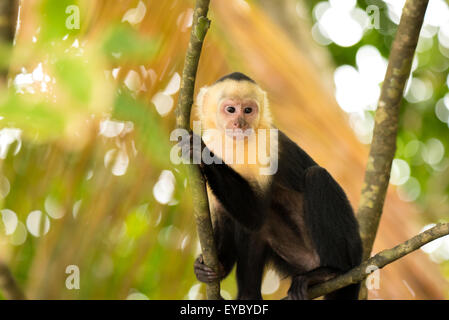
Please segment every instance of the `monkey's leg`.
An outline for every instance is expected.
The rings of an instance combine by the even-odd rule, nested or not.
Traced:
[[[262,300],[261,289],[262,278],[267,256],[267,249],[268,249],[264,243],[254,235],[249,234],[241,239],[239,239],[244,241],[238,241],[240,247],[238,251],[237,266],[236,274],[237,274],[238,293],[237,300]]]
[[[309,280],[307,276],[299,275],[300,276],[296,276],[292,277],[292,282],[290,287],[288,291],[288,295],[286,299],[287,300],[307,300],[307,292]]]
[[[290,287],[288,291],[288,295],[285,300],[307,300],[308,298],[307,293],[309,285],[310,287],[318,283],[324,282],[336,276],[339,273],[333,268],[320,267],[300,275],[292,276],[292,282]]]
[[[343,189],[324,168],[317,166],[312,166],[307,169],[305,173],[305,196],[304,217],[309,232],[320,258],[320,264],[328,267],[332,267],[342,272],[347,271],[361,263],[362,257],[362,244],[359,233],[358,224],[349,201]]]
[[[214,225],[214,236],[217,249],[218,259],[220,263],[218,272],[216,272],[204,263],[202,255],[201,255],[195,260],[194,267],[194,272],[198,280],[205,283],[210,283],[224,279],[230,272],[236,260],[236,253],[234,241],[234,222],[225,215],[227,214],[220,209],[219,208],[215,213],[218,217]]]
[[[211,283],[216,281],[220,281],[223,277],[224,271],[223,273],[223,269],[220,265],[219,269],[221,269],[217,272],[216,272],[211,268],[208,266],[204,264],[204,262],[202,254],[200,254],[194,263],[194,272],[197,278],[200,282],[207,283]]]
[[[321,283],[325,282],[335,277],[342,273],[333,268],[320,267],[316,269],[304,274],[298,276],[292,277],[292,283],[290,288],[288,292],[287,300],[304,300],[308,299],[307,293],[308,287]],[[329,294],[324,297],[325,300],[357,300],[360,287],[360,282],[340,289],[333,292]]]

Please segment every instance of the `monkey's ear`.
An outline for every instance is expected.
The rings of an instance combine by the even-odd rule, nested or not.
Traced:
[[[204,98],[209,88],[209,87],[206,86],[201,88],[197,96],[196,103],[197,106],[201,109],[202,109],[204,101]]]

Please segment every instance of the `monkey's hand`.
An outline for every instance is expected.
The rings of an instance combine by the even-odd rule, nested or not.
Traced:
[[[201,156],[202,156],[202,152],[205,147],[205,145],[200,136],[190,131],[181,136],[177,145],[181,152],[181,157],[190,163],[202,165]]]
[[[202,254],[201,253],[195,261],[194,266],[194,272],[197,278],[200,282],[206,283],[210,283],[218,281],[221,281],[225,276],[224,268],[223,268],[220,263],[218,273],[216,272],[211,268],[204,264],[204,262]]]

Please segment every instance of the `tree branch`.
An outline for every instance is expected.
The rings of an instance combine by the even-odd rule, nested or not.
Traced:
[[[312,299],[329,293],[344,287],[348,285],[360,282],[368,276],[367,269],[369,267],[374,266],[380,269],[389,264],[420,248],[424,245],[434,240],[449,234],[449,223],[440,224],[434,227],[421,233],[406,241],[398,245],[393,248],[384,250],[372,257],[343,275],[339,276],[324,283],[319,284],[310,288],[308,292],[309,298]],[[371,267],[370,270],[374,270]]]
[[[17,18],[18,6],[18,0],[5,0],[0,2],[0,45],[7,44],[12,45],[14,38]],[[7,265],[0,260],[0,290],[5,297],[5,298],[15,300],[22,300],[26,299],[24,294],[13,277],[12,273]],[[0,84],[6,81],[8,70],[9,69],[0,67]]]
[[[14,37],[16,25],[17,18],[17,14],[18,0],[4,0],[0,2],[0,37],[3,41],[7,41],[12,43]]]
[[[396,143],[400,105],[406,81],[410,73],[413,58],[427,6],[429,0],[407,0],[404,7],[400,22],[391,51],[386,75],[383,83],[379,102],[375,117],[375,124],[372,141],[358,212],[358,218],[363,245],[363,256],[366,260],[370,255],[377,231],[389,182],[392,162],[396,149]]]
[[[17,19],[18,8],[19,0],[4,0],[0,2],[0,46],[7,45],[9,46],[13,44],[15,34]],[[0,67],[0,81],[5,81],[7,77],[8,73],[8,69],[4,65]],[[5,48],[0,48],[1,51]]]
[[[0,289],[2,293],[6,299],[15,300],[24,300],[26,299],[24,294],[18,285],[13,276],[10,270],[7,265],[0,261]]]
[[[210,22],[207,17],[210,0],[197,0],[194,12],[193,23],[189,45],[186,55],[181,85],[181,88],[176,111],[176,119],[177,127],[190,130],[190,116],[195,85],[195,80],[204,39],[209,28]],[[194,214],[196,221],[198,234],[203,254],[205,264],[215,270],[218,270],[218,260],[214,240],[206,187],[204,179],[197,166],[189,165],[187,169],[188,176],[193,197],[194,209]],[[206,285],[206,293],[207,299],[212,300],[221,299],[220,292],[220,284],[218,280],[217,282]]]

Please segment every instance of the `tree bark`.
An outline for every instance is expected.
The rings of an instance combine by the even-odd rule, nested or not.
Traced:
[[[375,126],[365,176],[357,217],[360,225],[360,232],[363,242],[363,256],[366,260],[370,255],[376,235],[389,182],[392,161],[396,150],[396,142],[398,127],[399,111],[405,85],[410,73],[413,58],[427,6],[429,0],[407,0],[405,4],[396,36],[393,42],[386,75],[383,83],[379,102],[375,117]]]
[[[197,0],[194,12],[193,23],[190,40],[187,51],[185,61],[178,104],[176,111],[176,117],[177,127],[185,129],[190,131],[190,115],[193,102],[193,97],[195,85],[195,80],[204,39],[210,24],[207,16],[210,0]],[[218,270],[218,260],[214,240],[206,187],[204,179],[197,166],[192,165],[188,165],[188,175],[190,186],[192,191],[194,207],[194,214],[196,222],[198,234],[203,254],[204,263],[214,270]],[[221,299],[220,292],[220,284],[218,280],[217,282],[206,285],[206,293],[207,299],[212,300]]]
[[[17,20],[18,4],[19,0],[2,0],[0,3],[0,44],[12,44],[14,40],[16,26]],[[0,67],[0,81],[6,81],[8,73],[8,69],[4,67]]]
[[[434,240],[449,234],[449,223],[440,224],[426,231],[421,233],[399,245],[393,248],[382,251],[346,273],[324,283],[311,287],[308,292],[309,298],[312,299],[324,295],[351,284],[360,282],[368,276],[367,268],[373,266],[379,269],[393,262],[418,249],[424,245]],[[374,268],[370,268],[371,272]]]
[[[392,162],[396,149],[396,143],[400,106],[406,82],[409,76],[414,55],[427,6],[429,0],[407,0],[404,6],[399,26],[393,42],[388,65],[375,117],[375,124],[371,146],[357,216],[359,223],[361,236],[363,244],[363,259],[369,258],[373,247],[383,209],[386,194],[389,183]],[[364,300],[367,296],[366,287],[362,286],[360,298]]]
[[[12,42],[14,38],[17,18],[17,14],[18,0],[2,0],[0,3],[0,40],[5,41]]]

